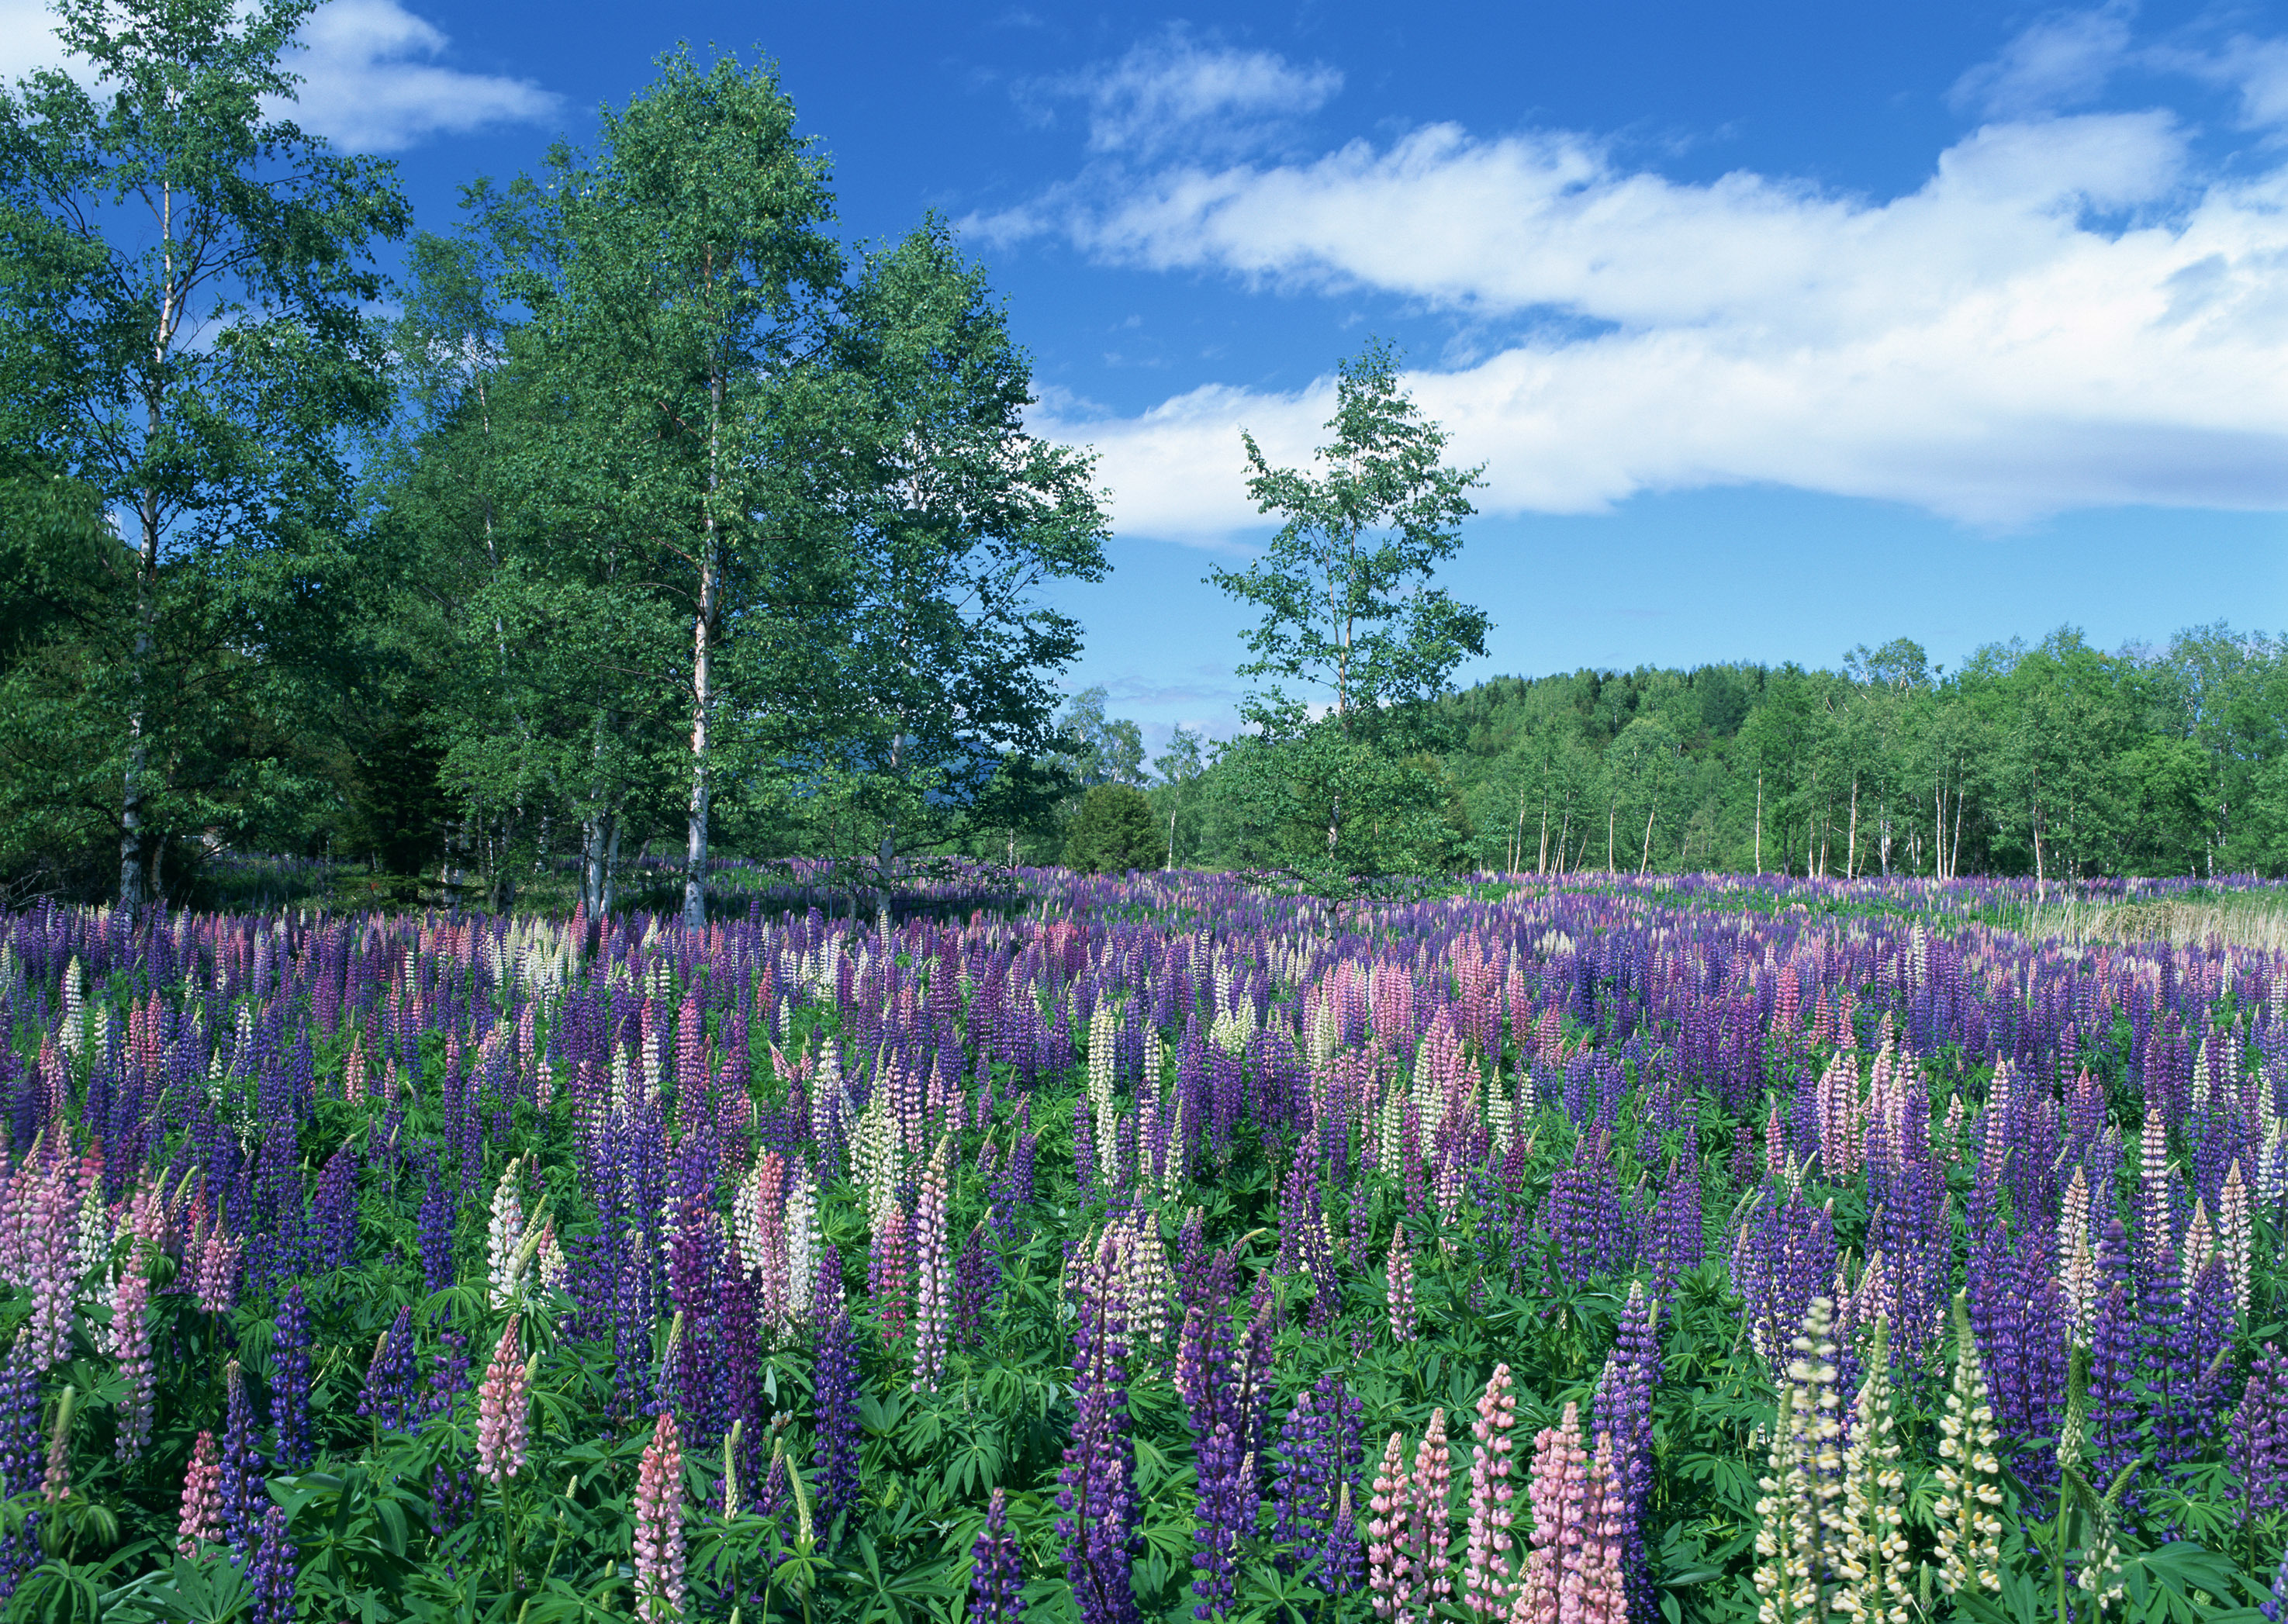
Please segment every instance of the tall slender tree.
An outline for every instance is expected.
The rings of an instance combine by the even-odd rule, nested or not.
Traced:
[[[1324,847],[1308,860],[1325,874],[1377,872],[1405,841],[1399,832],[1442,817],[1445,789],[1404,765],[1434,717],[1426,703],[1445,690],[1462,660],[1482,654],[1490,618],[1434,583],[1437,567],[1455,557],[1481,471],[1446,465],[1447,434],[1422,414],[1401,384],[1394,349],[1377,341],[1339,368],[1332,439],[1317,451],[1318,471],[1273,467],[1251,433],[1243,436],[1258,511],[1283,519],[1262,554],[1243,569],[1213,568],[1208,580],[1261,616],[1244,638],[1251,656],[1240,674],[1266,681],[1246,697],[1242,714],[1258,731],[1255,745],[1230,759],[1259,786],[1259,799],[1290,803],[1274,820],[1291,828],[1307,805],[1315,809]]]

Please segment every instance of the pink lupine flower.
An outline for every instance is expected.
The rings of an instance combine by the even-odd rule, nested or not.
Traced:
[[[1394,1231],[1388,1255],[1386,1293],[1389,1322],[1394,1340],[1402,1344],[1415,1341],[1418,1333],[1414,1302],[1411,1257],[1402,1228]]]
[[[1510,1367],[1498,1364],[1477,1406],[1468,1514],[1465,1598],[1468,1605],[1483,1618],[1498,1618],[1505,1605],[1513,1581],[1511,1525],[1513,1489],[1509,1482],[1516,1402],[1510,1385]]]
[[[635,1499],[634,1559],[638,1614],[648,1621],[673,1618],[681,1612],[685,1594],[682,1474],[679,1434],[671,1414],[663,1410],[658,1416],[654,1437],[642,1455]]]
[[[528,1385],[531,1366],[520,1360],[519,1317],[512,1316],[498,1343],[480,1390],[477,1446],[480,1474],[498,1488],[518,1474],[525,1462],[528,1436]]]
[[[195,1300],[202,1311],[215,1314],[227,1313],[235,1304],[241,1243],[226,1234],[218,1225],[206,1238],[196,1264],[193,1288]]]
[[[1445,1410],[1434,1408],[1428,1428],[1417,1447],[1411,1483],[1407,1535],[1410,1560],[1418,1576],[1414,1593],[1431,1608],[1451,1595],[1448,1557],[1448,1512],[1451,1477],[1451,1454],[1447,1439]]]
[[[187,1472],[180,1503],[177,1549],[187,1557],[196,1557],[203,1543],[218,1541],[222,1536],[221,1472],[215,1437],[211,1430],[203,1430],[198,1436]]]
[[[1579,1595],[1583,1624],[1625,1624],[1628,1617],[1624,1562],[1625,1497],[1615,1466],[1610,1434],[1600,1432],[1584,1491]]]
[[[1395,1619],[1405,1604],[1409,1573],[1408,1561],[1402,1537],[1409,1500],[1402,1435],[1394,1431],[1389,1436],[1379,1470],[1374,1481],[1368,1532],[1369,1588],[1375,1616],[1386,1620]]]

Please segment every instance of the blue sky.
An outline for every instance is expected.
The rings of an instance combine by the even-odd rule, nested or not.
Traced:
[[[833,164],[843,230],[858,242],[897,235],[931,210],[959,223],[1037,360],[1042,429],[1098,447],[1117,518],[1112,581],[1058,594],[1091,631],[1073,685],[1100,681],[1157,737],[1176,722],[1232,726],[1240,618],[1200,577],[1263,534],[1243,496],[1237,426],[1299,461],[1327,413],[1330,369],[1371,333],[1402,345],[1418,395],[1490,479],[1452,583],[1497,619],[1485,674],[1735,658],[1832,665],[1851,645],[1911,635],[1950,665],[1981,643],[2073,623],[2109,647],[2216,620],[2276,631],[2288,622],[2288,12],[2272,6],[1662,4],[1081,8],[1022,4],[605,5],[329,0],[308,26],[303,122],[399,162],[425,227],[448,229],[460,184],[532,166],[553,139],[588,139],[598,102],[625,100],[679,39],[769,54]],[[0,0],[0,72],[22,71],[47,51],[40,0]]]

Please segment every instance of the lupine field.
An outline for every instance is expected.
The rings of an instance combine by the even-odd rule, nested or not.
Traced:
[[[1815,1620],[2279,1617],[2288,1501],[2283,1196],[2288,1196],[2288,961],[2260,949],[2036,942],[1982,922],[2010,885],[1701,881],[1475,887],[1461,897],[1334,908],[1202,875],[1091,881],[1038,872],[1014,907],[855,921],[751,909],[695,932],[663,920],[38,911],[0,920],[6,1361],[0,1367],[0,1575],[12,1618],[226,1620],[690,1619]]]

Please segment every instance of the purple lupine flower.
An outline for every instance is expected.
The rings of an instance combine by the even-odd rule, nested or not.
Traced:
[[[1073,1135],[1075,1176],[1080,1200],[1084,1203],[1093,1199],[1096,1193],[1096,1152],[1089,1100],[1084,1093],[1076,1097],[1073,1110]]]
[[[271,1502],[262,1515],[250,1574],[253,1594],[252,1624],[292,1624],[297,1615],[297,1549],[290,1539],[286,1514],[281,1506]]]
[[[446,1289],[454,1283],[454,1208],[440,1175],[439,1158],[433,1156],[427,1171],[424,1196],[418,1209],[418,1249],[425,1291],[433,1293]]]
[[[1655,1205],[1645,1245],[1645,1261],[1651,1271],[1656,1299],[1671,1296],[1682,1276],[1701,1266],[1704,1246],[1703,1203],[1695,1129],[1688,1124],[1683,1147]]]
[[[2093,1327],[2086,1403],[2096,1482],[2108,1485],[2141,1454],[2139,1384],[2144,1362],[2143,1327],[2130,1294],[2131,1264],[2126,1231],[2117,1217],[2108,1222],[2097,1254],[2099,1295]],[[2138,1491],[2133,1483],[2124,1499],[2133,1505]]]
[[[1330,1372],[1299,1397],[1282,1429],[1274,1469],[1275,1542],[1282,1548],[1277,1559],[1284,1569],[1307,1573],[1323,1592],[1339,1598],[1358,1588],[1363,1581],[1363,1551],[1352,1510],[1356,1482],[1364,1464],[1362,1438],[1362,1404]]]
[[[409,1430],[417,1421],[415,1353],[410,1307],[402,1307],[377,1344],[358,1405],[358,1414],[375,1422],[382,1430],[394,1431]]]
[[[275,1320],[272,1349],[273,1419],[276,1433],[275,1467],[285,1473],[307,1466],[314,1454],[309,1405],[311,1384],[311,1327],[301,1285],[298,1282],[290,1287],[282,1302]]]
[[[24,1331],[0,1367],[0,1498],[13,1498],[29,1493],[41,1484],[44,1475],[43,1406],[28,1332]],[[28,1512],[16,1531],[0,1535],[0,1602],[11,1596],[24,1575],[43,1559],[37,1535],[39,1512]]]
[[[2260,1612],[2272,1624],[2288,1624],[2288,1552],[2284,1552],[2273,1583],[2268,1599],[2260,1606]]]
[[[814,1425],[819,1525],[823,1535],[838,1514],[855,1501],[859,1490],[860,1451],[862,1431],[859,1413],[861,1379],[854,1328],[843,1297],[842,1264],[834,1248],[822,1247],[813,1306],[816,1327]]]
[[[1657,1615],[1643,1526],[1654,1485],[1652,1397],[1664,1374],[1657,1330],[1657,1307],[1639,1285],[1633,1285],[1594,1397],[1593,1431],[1609,1435],[1625,1523],[1620,1532],[1631,1616],[1648,1619]]]
[[[989,1498],[986,1521],[972,1547],[973,1570],[967,1618],[978,1624],[1019,1624],[1023,1613],[1021,1555],[1015,1537],[1007,1527],[1006,1491],[996,1486]]]
[[[1076,1418],[1061,1474],[1059,1531],[1065,1542],[1066,1566],[1084,1624],[1140,1624],[1131,1572],[1141,1545],[1124,1383],[1125,1336],[1124,1276],[1124,1231],[1109,1225],[1079,1274],[1075,1365]]]
[[[2226,1459],[2243,1486],[2242,1521],[2288,1509],[2288,1356],[2268,1341],[2254,1359],[2242,1397],[2230,1422]]]
[[[1550,1263],[1558,1279],[1576,1285],[1584,1284],[1625,1265],[1621,1215],[1621,1192],[1609,1161],[1602,1131],[1594,1129],[1582,1134],[1570,1163],[1554,1173],[1540,1211],[1540,1229],[1551,1248]]]
[[[346,1144],[329,1159],[320,1174],[314,1202],[317,1246],[320,1264],[326,1271],[348,1267],[354,1249],[357,1225],[356,1180],[358,1160]]]
[[[234,1552],[248,1553],[258,1534],[258,1510],[266,1497],[265,1479],[254,1444],[256,1423],[239,1362],[233,1359],[226,1367],[226,1421],[219,1462],[222,1521],[225,1541]]]
[[[999,1255],[984,1245],[984,1224],[974,1226],[956,1263],[953,1306],[955,1346],[973,1350],[982,1338],[986,1312],[999,1290]]]

